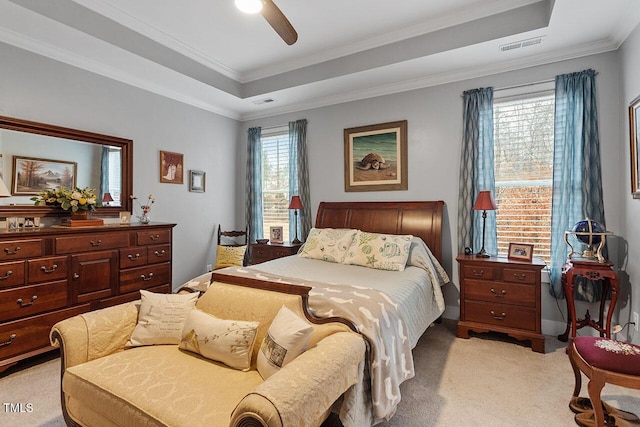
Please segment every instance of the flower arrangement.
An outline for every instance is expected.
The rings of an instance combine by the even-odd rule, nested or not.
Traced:
[[[65,210],[71,210],[71,212],[76,212],[81,210],[94,211],[97,206],[97,197],[92,188],[87,187],[83,188],[75,187],[72,189],[61,188],[55,190],[51,189],[41,192],[35,197],[30,198],[36,206],[58,206]]]
[[[152,204],[155,203],[155,198],[150,194],[149,193],[146,203],[143,205],[135,195],[130,195],[131,199],[136,201],[142,210],[142,216],[145,217],[149,214],[151,207]]]

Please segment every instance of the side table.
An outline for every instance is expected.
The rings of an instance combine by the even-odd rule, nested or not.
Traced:
[[[565,292],[565,296],[567,304],[567,324],[565,332],[557,337],[561,341],[566,342],[571,332],[571,339],[575,338],[577,329],[587,326],[594,328],[600,333],[600,336],[611,337],[611,323],[612,317],[617,300],[619,288],[619,276],[613,269],[613,263],[608,261],[602,262],[570,259],[562,268],[562,284]],[[592,320],[587,309],[584,319],[578,319],[575,312],[574,285],[575,279],[579,276],[601,283],[602,289],[602,296],[599,311],[599,318],[597,322]],[[608,310],[606,316],[606,326],[603,327],[605,303],[609,292],[611,293],[611,298]]]
[[[251,263],[256,264],[275,259],[296,254],[303,243],[294,243],[290,242],[278,243],[270,243],[260,244],[255,242],[251,244],[252,258]]]

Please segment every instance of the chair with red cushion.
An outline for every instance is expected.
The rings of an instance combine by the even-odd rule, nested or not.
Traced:
[[[602,389],[606,383],[634,389],[640,389],[640,346],[628,343],[605,338],[586,336],[577,336],[569,346],[567,351],[575,376],[575,385],[573,393],[573,399],[578,399],[582,383],[581,371],[589,378],[588,393],[593,409],[594,416],[592,420],[593,424],[580,422],[586,420],[578,414],[575,421],[582,425],[594,425],[600,427],[605,426],[605,414],[601,397]],[[607,405],[611,409],[607,417],[616,417],[615,409]],[[635,415],[620,410],[619,414]],[[625,420],[621,420],[617,425],[625,424]],[[638,425],[634,421],[631,425]]]

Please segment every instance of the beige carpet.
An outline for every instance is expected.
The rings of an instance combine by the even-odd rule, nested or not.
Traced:
[[[564,351],[565,344],[547,336],[546,354],[533,353],[528,347],[502,340],[501,336],[479,335],[468,340],[456,339],[455,334],[455,322],[446,320],[441,324],[430,328],[421,339],[414,351],[416,377],[401,385],[402,400],[395,416],[390,421],[379,425],[384,427],[515,426],[575,426],[572,413],[567,407],[573,388],[573,374]],[[59,360],[44,357],[41,364],[25,364],[19,369],[13,368],[0,376],[0,426],[42,426],[53,427],[64,426],[59,403]],[[603,399],[614,405],[640,415],[640,391],[607,385],[603,391]],[[29,413],[6,413],[4,403],[32,403],[33,411]],[[586,380],[582,394],[586,396]]]

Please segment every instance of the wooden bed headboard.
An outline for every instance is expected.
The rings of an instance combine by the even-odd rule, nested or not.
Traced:
[[[442,231],[443,201],[419,201],[417,202],[321,202],[318,208],[315,225],[316,228],[345,228],[358,229],[369,232],[392,234],[410,234],[422,238],[437,259],[442,263]]]

